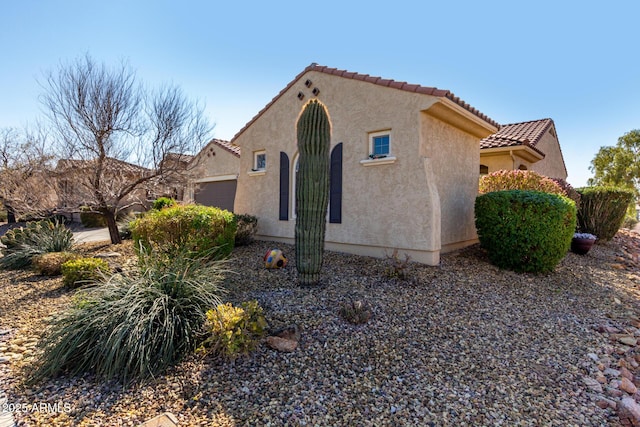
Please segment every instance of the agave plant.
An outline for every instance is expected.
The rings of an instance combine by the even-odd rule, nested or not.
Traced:
[[[45,253],[56,252],[62,252],[70,250],[74,243],[72,232],[60,221],[41,220],[43,221],[31,222],[25,226],[7,231],[4,236],[0,237],[0,242],[7,247],[2,250],[4,257],[0,258],[0,269],[15,269],[24,267],[30,265],[34,257]]]

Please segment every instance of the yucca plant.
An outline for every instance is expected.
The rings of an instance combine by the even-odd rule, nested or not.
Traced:
[[[155,375],[176,363],[189,353],[196,349],[196,336],[206,319],[206,310],[221,303],[219,296],[223,291],[219,285],[223,272],[221,261],[208,261],[203,258],[191,259],[185,253],[174,256],[167,264],[165,259],[146,258],[139,274],[131,275],[116,274],[90,287],[81,290],[71,308],[53,320],[38,346],[40,350],[35,366],[27,381],[31,383],[63,373],[76,374],[84,372],[92,372],[104,379],[119,379],[125,383]]]
[[[0,240],[6,247],[3,251],[4,257],[0,258],[0,269],[15,269],[24,267],[30,265],[35,256],[52,252],[61,252],[68,251],[72,248],[74,241],[72,232],[66,228],[63,222],[56,220],[52,222],[48,220],[28,223],[26,227],[9,230]]]

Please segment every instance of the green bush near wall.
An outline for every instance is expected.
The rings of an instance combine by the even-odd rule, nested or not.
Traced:
[[[552,271],[569,250],[576,224],[576,210],[575,203],[566,197],[557,195],[534,191],[510,190],[493,192],[478,196],[475,203],[476,225],[481,245],[485,248],[492,263],[502,268],[522,272],[530,272],[539,273]]]
[[[95,212],[91,212],[91,208],[85,206],[81,207],[80,218],[82,225],[87,228],[99,228],[106,227],[106,221],[105,217],[101,214]]]
[[[633,191],[625,189],[613,187],[584,187],[576,189],[581,196],[581,202],[578,211],[578,226],[581,232],[594,234],[598,239],[598,241],[607,241],[612,239],[622,225],[628,208],[634,197]]]
[[[233,251],[237,224],[235,217],[231,212],[217,208],[199,205],[176,205],[159,210],[150,211],[142,217],[132,222],[130,226],[135,247],[147,252],[163,253],[169,255],[185,250],[196,256],[212,255],[217,258],[226,257]]]

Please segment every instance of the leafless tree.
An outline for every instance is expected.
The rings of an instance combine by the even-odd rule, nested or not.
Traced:
[[[15,222],[17,217],[43,217],[52,213],[56,206],[56,193],[55,180],[51,179],[53,157],[46,152],[46,136],[38,129],[19,131],[12,128],[2,128],[0,132],[0,201],[8,213],[8,222]]]
[[[179,87],[172,85],[164,86],[157,90],[149,90],[141,85],[130,67],[125,62],[113,68],[97,63],[88,55],[72,62],[60,65],[57,71],[48,73],[43,84],[44,93],[41,99],[55,134],[57,151],[61,159],[57,166],[65,201],[70,206],[86,205],[105,217],[109,230],[112,243],[121,243],[115,219],[118,212],[144,200],[150,191],[157,194],[166,181],[176,180],[181,174],[181,161],[196,153],[208,139],[212,128],[205,116],[202,105],[187,99]],[[175,161],[166,161],[170,157]]]

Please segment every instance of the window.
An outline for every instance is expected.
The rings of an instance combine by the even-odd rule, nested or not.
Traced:
[[[369,134],[370,144],[370,150],[369,157],[374,159],[379,158],[388,157],[391,153],[390,147],[391,141],[391,135],[390,131],[385,131],[381,132],[377,132]]]
[[[254,162],[252,171],[262,171],[266,170],[266,151],[262,150],[263,151],[258,151],[254,152]]]
[[[489,173],[488,166],[480,164],[480,175],[487,175]]]

